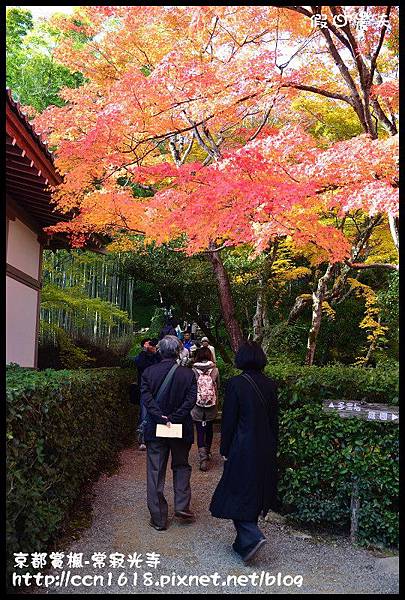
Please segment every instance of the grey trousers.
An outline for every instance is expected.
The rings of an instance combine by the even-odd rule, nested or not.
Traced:
[[[168,505],[164,495],[164,489],[167,465],[170,452],[171,454],[171,468],[173,472],[174,502],[174,508],[175,512],[189,509],[191,497],[190,478],[192,469],[188,462],[188,458],[192,443],[177,439],[163,439],[146,442],[147,450],[147,502],[151,517],[154,523],[159,526],[166,526],[168,514]]]

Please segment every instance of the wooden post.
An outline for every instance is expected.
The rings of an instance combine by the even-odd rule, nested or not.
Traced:
[[[350,539],[352,544],[356,544],[357,542],[358,524],[360,503],[359,486],[359,481],[358,476],[354,474],[356,467],[356,460],[359,453],[359,449],[357,445],[352,453],[352,482],[351,505],[351,516],[350,535]]]
[[[358,520],[358,513],[360,506],[359,489],[357,477],[354,477],[352,485],[351,506],[351,516],[350,539],[352,544],[355,544],[357,542]]]
[[[323,412],[339,414],[340,418],[356,418],[368,421],[376,421],[388,423],[399,424],[399,406],[395,405],[372,404],[361,401],[352,401],[333,399],[323,400]],[[357,543],[360,502],[360,493],[358,476],[354,474],[356,467],[356,460],[360,449],[356,447],[352,455],[352,484],[350,510],[350,538],[352,545]]]

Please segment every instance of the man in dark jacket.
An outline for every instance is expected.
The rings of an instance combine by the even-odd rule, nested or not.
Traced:
[[[141,384],[141,400],[146,408],[147,414],[144,437],[147,448],[147,500],[151,518],[150,525],[159,531],[167,529],[168,505],[163,493],[168,459],[171,453],[171,466],[173,473],[175,516],[189,521],[194,516],[190,509],[191,490],[190,485],[191,467],[187,461],[193,440],[193,424],[190,412],[196,403],[197,395],[196,379],[192,370],[176,364],[179,353],[179,342],[177,337],[168,334],[159,343],[159,349],[162,359],[160,363],[146,369],[143,374]],[[156,437],[156,424],[182,424],[182,438],[172,438]],[[169,372],[175,365],[177,366],[171,381],[162,394],[157,403],[156,399],[159,389]]]
[[[140,387],[142,375],[145,369],[160,362],[161,358],[160,354],[157,350],[157,342],[155,339],[145,338],[141,342],[141,347],[142,349],[138,356],[134,359],[137,369],[138,375],[138,385]],[[140,407],[138,427],[138,432],[139,450],[146,450],[146,446],[144,442],[144,429],[146,418],[146,409],[141,400],[140,401]]]
[[[138,380],[140,383],[143,372],[146,368],[155,364],[161,360],[160,354],[157,350],[157,339],[145,338],[141,341],[141,345],[142,351],[134,358],[138,373]]]

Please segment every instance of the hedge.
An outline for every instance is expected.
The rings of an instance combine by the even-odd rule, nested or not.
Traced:
[[[398,484],[398,430],[396,424],[347,419],[322,411],[322,400],[331,398],[393,404],[398,404],[398,371],[339,366],[321,367],[302,367],[294,365],[269,364],[265,370],[278,384],[280,405],[279,488],[282,511],[301,522],[328,525],[337,525],[348,530],[350,523],[350,497],[354,478],[358,477],[360,498],[359,525],[359,541],[363,544],[397,546]],[[71,371],[39,371],[9,367],[7,375],[7,536],[9,553],[39,551],[50,541],[86,481],[101,472],[106,458],[117,452],[135,432],[136,417],[135,409],[128,401],[128,384],[135,378],[133,369],[95,369]],[[232,367],[220,365],[222,386],[229,377],[240,372]]]
[[[8,557],[12,557],[14,552],[34,552],[44,551],[78,496],[84,484],[99,474],[120,448],[127,444],[130,437],[135,438],[136,410],[129,402],[129,384],[134,378],[134,371],[129,369],[110,368],[69,371],[56,371],[52,370],[38,371],[16,367],[7,367],[7,534]]]
[[[288,364],[268,364],[265,372],[278,383],[280,437],[279,442],[279,497],[282,511],[301,523],[334,526],[350,530],[350,505],[353,482],[357,479],[360,499],[358,539],[360,544],[396,547],[398,543],[399,443],[398,425],[393,422],[370,422],[354,418],[343,419],[337,414],[325,413],[322,409],[322,399],[364,400],[371,403],[398,404],[398,371],[394,369],[370,369],[337,365],[325,367],[304,367]],[[233,367],[221,365],[222,383],[231,376],[240,372]]]
[[[393,367],[387,368],[383,367],[371,368],[347,366],[338,364],[324,367],[313,366],[309,367],[288,363],[269,363],[264,371],[277,382],[279,389],[279,399],[280,405],[293,406],[302,406],[308,403],[312,404],[315,400],[330,399],[341,399],[357,401],[365,400],[370,403],[381,403],[397,405],[399,401],[399,374],[397,369]],[[222,390],[228,378],[241,372],[234,367],[220,362],[221,385]]]

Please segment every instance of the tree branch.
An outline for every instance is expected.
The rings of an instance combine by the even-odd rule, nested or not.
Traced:
[[[182,157],[180,163],[181,165],[184,164],[188,156],[191,151],[194,141],[194,134],[192,134],[191,139],[191,140]]]
[[[183,111],[184,115],[187,120],[192,126],[194,130],[195,136],[197,140],[200,145],[208,154],[212,159],[216,159],[217,157],[213,149],[209,147],[203,139],[198,129],[198,126],[196,122],[195,122]],[[204,124],[204,121],[202,121],[201,124]]]
[[[357,269],[376,268],[382,268],[399,271],[399,265],[397,265],[386,263],[352,263],[346,260],[346,264],[351,268]]]
[[[292,87],[300,90],[312,92],[326,97],[340,100],[350,104],[354,109],[355,105],[353,99],[349,96],[332,92],[319,88],[312,86],[305,85],[292,82],[285,82],[279,87]]]
[[[372,84],[373,80],[374,73],[376,66],[377,59],[379,55],[384,39],[387,30],[387,26],[385,23],[382,27],[380,35],[380,39],[376,49],[371,59],[370,70],[370,84]],[[385,13],[385,17],[386,21],[388,21],[390,14],[392,6],[387,6]]]
[[[396,125],[390,121],[381,107],[377,99],[373,98],[375,99],[371,99],[371,103],[376,113],[382,124],[388,131],[392,135],[396,135],[398,132]]]

